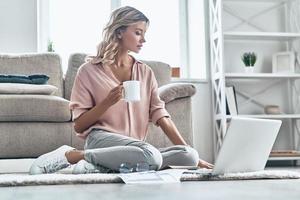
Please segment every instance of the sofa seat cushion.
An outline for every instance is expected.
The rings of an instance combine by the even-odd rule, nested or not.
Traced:
[[[22,95],[0,95],[0,121],[25,121],[30,122],[28,121],[43,122],[66,122],[71,120],[71,113],[69,107],[69,101],[60,97],[48,95]]]

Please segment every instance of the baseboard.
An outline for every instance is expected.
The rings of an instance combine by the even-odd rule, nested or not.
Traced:
[[[29,170],[31,165],[35,159],[0,159],[0,173],[28,173]]]

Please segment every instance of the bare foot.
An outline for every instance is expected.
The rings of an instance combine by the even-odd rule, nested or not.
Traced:
[[[79,150],[73,149],[74,150],[67,151],[65,154],[65,155],[67,159],[70,164],[75,164],[81,160],[84,159],[84,152]]]

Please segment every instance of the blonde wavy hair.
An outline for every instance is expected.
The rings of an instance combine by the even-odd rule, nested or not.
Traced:
[[[129,6],[125,6],[117,9],[113,11],[110,17],[109,21],[103,30],[103,38],[102,42],[98,45],[97,52],[97,56],[88,56],[87,61],[93,64],[111,65],[115,62],[115,58],[118,52],[119,46],[119,40],[118,36],[121,32],[125,31],[127,27],[138,22],[143,21],[147,23],[147,27],[149,24],[149,20],[143,13],[138,10],[134,8]]]

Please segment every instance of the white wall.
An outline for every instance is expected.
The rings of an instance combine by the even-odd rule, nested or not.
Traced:
[[[194,82],[193,84],[196,86],[197,92],[192,99],[193,117],[194,139],[194,146],[198,151],[200,158],[201,158],[209,162],[213,162],[213,137],[212,122],[211,93],[210,83],[203,81],[201,82]]]
[[[0,0],[0,53],[12,53],[33,52],[37,52],[37,23],[36,0]]]
[[[209,41],[210,43],[209,36],[209,29],[208,27],[203,34],[205,35],[205,39],[201,42],[206,42],[206,48],[204,53],[209,52],[205,54],[207,55],[199,56],[200,59],[206,56],[205,62],[206,60],[206,70],[201,72],[206,74],[207,79],[193,84],[196,86],[197,92],[192,100],[193,110],[193,116],[194,138],[194,147],[198,150],[200,158],[213,163],[214,161],[213,127],[212,116],[212,100],[210,72],[210,56],[209,54],[210,50],[209,45],[210,47]],[[206,18],[204,20],[205,26],[209,27],[209,22],[208,1],[204,1],[204,10]]]

